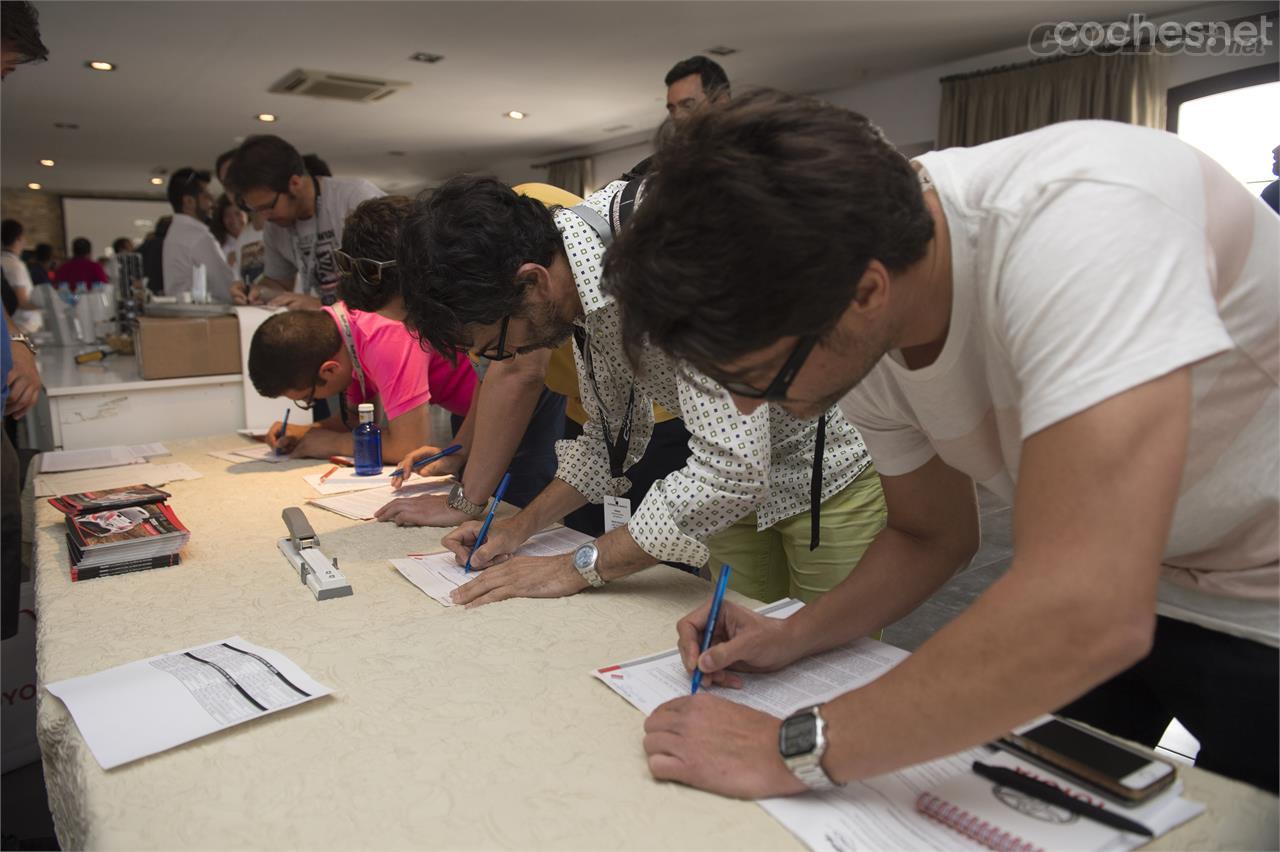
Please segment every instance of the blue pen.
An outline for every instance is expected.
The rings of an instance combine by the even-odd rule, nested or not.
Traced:
[[[497,508],[503,498],[510,479],[509,471],[503,477],[494,495],[491,506],[469,555],[464,567],[464,573],[469,573],[471,569],[471,559],[475,552],[483,543],[494,517]]]
[[[284,416],[283,417],[282,426],[276,436],[278,442],[286,435],[288,422],[291,410],[291,408],[287,408]],[[277,455],[281,452],[277,446],[274,451]]]
[[[705,629],[699,656],[706,653],[711,644],[714,633],[719,611],[726,589],[728,578],[731,572],[731,566],[724,564],[721,571],[712,601],[708,620]],[[702,681],[703,673],[700,668],[695,668],[692,678],[691,694],[696,694]]]
[[[428,464],[440,459],[448,456],[462,449],[462,445],[454,444],[432,455],[413,463],[412,468],[416,470]],[[390,475],[393,478],[400,478],[406,475],[402,469],[398,468]]]

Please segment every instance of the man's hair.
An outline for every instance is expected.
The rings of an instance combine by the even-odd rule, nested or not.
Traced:
[[[216,176],[222,173],[223,166],[233,160],[240,148],[236,147],[228,150],[219,155],[216,159],[213,174]],[[223,189],[227,189],[225,182]]]
[[[308,153],[302,157],[307,174],[316,177],[332,177],[332,172],[327,162],[322,159],[315,153]]]
[[[0,42],[4,49],[22,57],[20,64],[42,61],[48,58],[48,50],[41,38],[38,19],[38,13],[31,3],[24,0],[4,0],[0,5]]]
[[[764,348],[784,336],[827,333],[847,308],[860,278],[874,258],[896,273],[923,258],[934,229],[915,170],[868,119],[856,113],[807,98],[763,90],[691,117],[659,152],[641,204],[605,258],[605,289],[620,301],[624,339],[632,351],[645,340],[704,369]]]
[[[22,236],[24,232],[24,227],[20,222],[14,219],[4,219],[0,224],[0,243],[4,246],[10,246]]]
[[[396,195],[370,199],[362,202],[349,214],[344,223],[341,246],[342,251],[354,258],[365,258],[376,261],[395,261],[402,227],[413,206],[413,201],[409,197]],[[382,268],[378,284],[369,284],[357,275],[345,274],[341,276],[337,289],[338,298],[354,309],[371,312],[379,310],[401,291],[397,266]]]
[[[295,148],[280,137],[272,135],[255,135],[247,138],[236,152],[227,174],[228,183],[240,193],[255,189],[283,192],[287,190],[290,178],[295,175],[304,175],[308,173],[303,158]]]
[[[92,245],[89,239],[82,237],[77,237],[72,242],[72,254],[74,258],[89,257],[92,253]]]
[[[693,74],[698,74],[704,92],[709,99],[717,96],[722,93],[727,96],[730,94],[730,85],[726,72],[718,63],[702,55],[697,55],[676,63],[669,71],[664,79],[664,84],[669,87],[675,82]]]
[[[35,248],[34,257],[37,263],[46,264],[53,259],[54,250],[52,245],[48,243],[39,243]]]
[[[333,358],[343,345],[341,336],[333,319],[327,311],[284,311],[269,318],[255,332],[251,342],[248,359],[248,368],[251,381],[260,395],[272,398],[280,396],[287,391],[295,391],[313,387],[318,383],[320,366]]]
[[[198,197],[201,190],[201,183],[208,184],[211,179],[210,173],[206,171],[200,171],[190,167],[184,167],[177,170],[171,175],[167,189],[167,197],[172,209],[177,213],[181,213],[183,209],[182,199],[187,196]]]
[[[468,324],[491,325],[519,313],[523,300],[523,284],[515,280],[518,268],[528,262],[549,266],[562,248],[562,239],[549,210],[540,200],[520,195],[492,177],[460,176],[447,181],[426,201],[417,201],[403,225],[397,256],[397,271],[405,304],[407,326],[412,333],[449,358],[472,344],[464,328]]]
[[[112,247],[113,253],[119,254],[124,249],[121,247],[131,243],[130,239],[125,237],[121,237],[112,242]]]

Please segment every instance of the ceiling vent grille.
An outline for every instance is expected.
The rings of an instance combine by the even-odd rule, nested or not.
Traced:
[[[268,89],[274,93],[290,94],[357,102],[371,102],[381,100],[410,84],[404,81],[394,81],[306,69],[294,69]]]

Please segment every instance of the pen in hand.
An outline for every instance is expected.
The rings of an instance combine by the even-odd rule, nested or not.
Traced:
[[[503,498],[510,479],[509,471],[503,477],[495,493],[488,513],[483,523],[476,540],[469,554],[464,567],[464,573],[469,574],[471,570],[471,560],[475,552],[483,543],[494,517],[496,511]]]
[[[461,450],[462,446],[458,444],[454,444],[434,454],[419,460],[412,464],[412,469],[416,470],[424,466]],[[401,478],[406,476],[406,471],[398,467],[390,476],[393,478]]]
[[[278,445],[279,441],[284,438],[287,433],[287,427],[290,414],[292,408],[287,408],[283,418],[282,425],[276,436],[277,445],[274,449],[275,454],[279,455],[281,451]]]
[[[699,657],[707,652],[711,644],[714,633],[719,611],[726,589],[728,579],[731,572],[731,566],[723,564],[713,597],[707,623],[705,627]],[[702,681],[703,671],[696,666],[692,677],[691,694],[696,694]]]

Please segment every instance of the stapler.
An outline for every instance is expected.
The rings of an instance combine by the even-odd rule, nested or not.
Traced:
[[[322,553],[318,537],[300,508],[288,507],[283,510],[282,517],[291,535],[278,541],[278,547],[299,575],[300,579],[313,593],[317,600],[353,595],[353,590],[345,575],[339,570],[336,559],[331,560]]]

